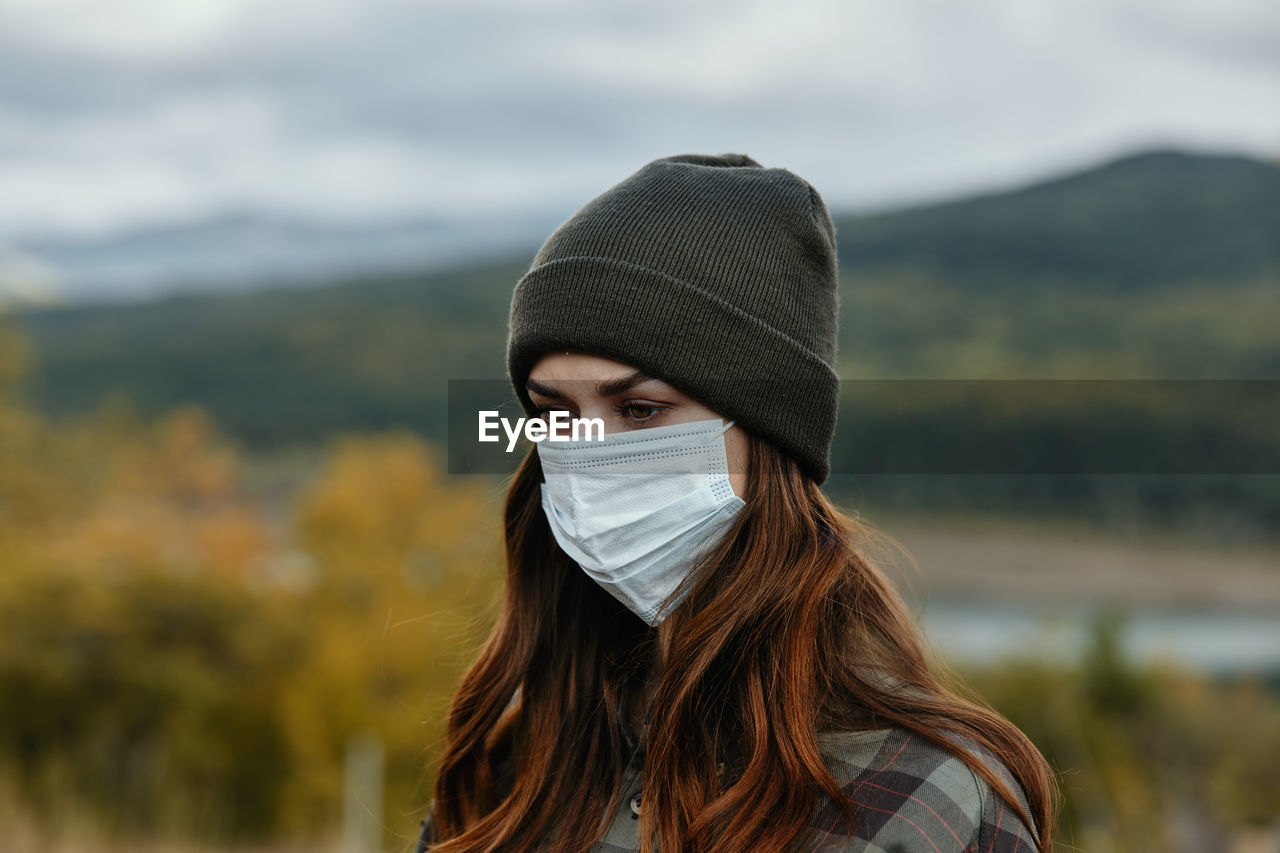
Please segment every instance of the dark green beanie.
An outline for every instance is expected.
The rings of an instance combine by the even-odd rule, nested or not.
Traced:
[[[524,385],[538,358],[551,351],[581,350],[630,364],[668,383],[791,455],[819,484],[826,479],[837,408],[838,380],[835,370],[838,305],[835,230],[823,200],[811,184],[784,168],[765,168],[744,154],[683,155],[657,159],[589,202],[551,234],[514,290],[509,318],[508,369],[516,394],[531,417],[536,411]]]

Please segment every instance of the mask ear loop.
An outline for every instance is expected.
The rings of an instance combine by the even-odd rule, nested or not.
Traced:
[[[736,421],[730,420],[715,433],[709,431],[698,433],[696,444],[712,443],[721,438],[728,429],[735,425]]]
[[[715,433],[707,432],[700,434],[697,444],[712,443],[723,437],[724,433],[736,423],[736,421],[730,420]]]

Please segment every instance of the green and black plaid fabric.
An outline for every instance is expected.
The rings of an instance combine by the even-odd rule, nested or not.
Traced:
[[[850,825],[825,793],[815,809],[810,835],[793,853],[945,853],[1034,853],[1038,848],[1037,837],[981,777],[948,751],[919,736],[899,728],[861,732],[832,732],[819,734],[819,744],[829,768],[854,805],[856,820]],[[628,778],[632,779],[608,832],[590,849],[595,853],[630,853],[637,850],[638,809],[643,808],[641,769],[644,755],[641,750],[632,761]],[[987,764],[1019,798],[1023,808],[1029,812],[1022,791],[1002,761],[968,741],[960,744]],[[428,851],[433,838],[430,817],[425,822],[418,853]]]

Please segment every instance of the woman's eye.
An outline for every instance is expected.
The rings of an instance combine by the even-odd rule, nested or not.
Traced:
[[[636,421],[644,421],[653,418],[660,410],[659,406],[637,403],[626,403],[621,408],[623,414],[631,420]]]

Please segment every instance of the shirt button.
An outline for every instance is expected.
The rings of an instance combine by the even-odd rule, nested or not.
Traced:
[[[630,808],[634,816],[639,816],[641,812],[641,792],[637,792],[630,800]]]

